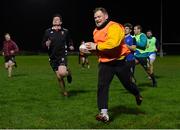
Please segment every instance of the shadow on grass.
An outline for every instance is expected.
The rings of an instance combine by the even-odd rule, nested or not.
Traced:
[[[130,108],[125,106],[119,105],[121,106],[112,107],[114,108],[109,109],[110,117],[111,115],[111,120],[109,121],[112,121],[116,118],[120,116],[121,114],[125,114],[138,115],[142,115],[147,114],[145,112],[140,110],[139,108]]]
[[[137,86],[139,91],[142,92],[142,91],[146,91],[148,89],[145,87],[141,87]],[[121,91],[121,93],[129,94],[130,92],[126,90],[125,91]]]
[[[70,89],[69,94],[70,97],[80,95],[78,94],[82,94],[90,92],[92,90],[71,90]]]
[[[143,89],[140,87],[152,87],[152,85],[151,80],[150,82],[139,83],[136,85],[140,88],[138,89]]]
[[[142,84],[137,84],[138,89],[140,92],[148,90],[147,86],[148,87],[151,87],[151,84],[147,83],[140,83]],[[125,90],[121,91],[121,93],[125,93],[129,94],[130,92],[124,89]]]
[[[21,77],[28,76],[28,74],[13,74],[13,77]]]
[[[161,75],[160,75],[155,75],[156,80],[157,79],[161,79],[165,77]]]

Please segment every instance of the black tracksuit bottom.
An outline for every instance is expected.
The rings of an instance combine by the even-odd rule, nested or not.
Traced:
[[[115,75],[116,75],[124,87],[131,93],[135,96],[139,96],[140,94],[140,93],[135,83],[132,82],[131,77],[132,79],[132,74],[130,68],[130,67],[125,60],[117,60],[113,61],[104,63],[100,62],[98,68],[99,69],[98,76],[98,85],[97,100],[98,108],[99,110],[104,109],[108,109],[108,97],[110,84],[114,76]]]

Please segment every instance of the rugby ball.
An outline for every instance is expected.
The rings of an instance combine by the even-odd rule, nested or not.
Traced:
[[[85,44],[81,44],[79,47],[79,50],[80,52],[88,54],[92,52],[88,51],[88,49],[87,49]]]

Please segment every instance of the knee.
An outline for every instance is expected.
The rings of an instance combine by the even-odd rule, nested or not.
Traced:
[[[13,67],[14,63],[15,62],[9,61],[8,64],[9,67]]]
[[[58,69],[58,73],[61,78],[67,76],[68,73],[67,70],[66,66],[59,66]]]

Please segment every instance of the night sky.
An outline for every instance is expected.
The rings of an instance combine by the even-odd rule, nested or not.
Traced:
[[[93,9],[100,6],[106,8],[109,13],[111,20],[113,20],[122,23],[129,22],[133,24],[133,25],[138,24],[142,25],[144,32],[148,29],[152,29],[156,37],[160,40],[161,10],[161,2],[157,0],[151,1],[139,0],[129,1],[127,0],[123,2],[122,0],[1,0],[0,3],[0,42],[4,41],[4,33],[8,32],[12,35],[12,39],[18,44],[21,50],[36,51],[41,51],[42,49],[41,43],[43,35],[45,30],[51,26],[53,14],[58,13],[62,14],[63,22],[63,27],[64,27],[70,30],[72,38],[76,47],[77,48],[81,40],[90,41],[92,40],[92,32],[95,26],[93,18]],[[168,0],[163,0],[163,42],[180,42],[179,23],[180,21],[176,18],[177,12],[178,4]]]

